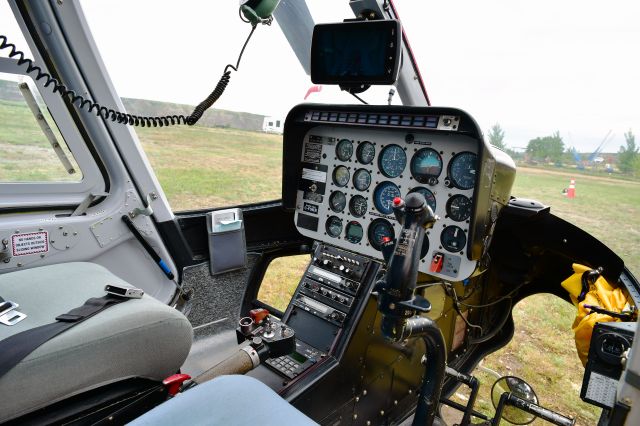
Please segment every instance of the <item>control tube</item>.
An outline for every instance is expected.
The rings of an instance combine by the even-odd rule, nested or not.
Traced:
[[[425,230],[433,226],[437,219],[421,194],[413,193],[408,195],[405,201],[398,197],[393,201],[393,210],[396,218],[403,227],[397,241],[384,241],[382,250],[387,266],[387,271],[383,278],[376,283],[376,290],[378,294],[378,309],[382,314],[381,330],[384,337],[392,341],[398,342],[411,337],[422,337],[426,346],[426,358],[424,374],[413,424],[418,425],[431,425],[434,420],[445,375],[446,361],[446,348],[443,336],[437,324],[430,319],[419,315],[430,311],[431,303],[423,297],[415,294],[420,251],[425,237]]]

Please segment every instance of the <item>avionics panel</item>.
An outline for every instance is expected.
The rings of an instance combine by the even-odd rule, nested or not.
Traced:
[[[477,263],[469,254],[470,231],[473,227],[475,190],[479,172],[478,161],[481,144],[477,139],[461,134],[404,129],[372,129],[357,127],[336,126],[327,124],[309,128],[302,141],[301,169],[295,209],[296,224],[302,235],[378,259],[382,259],[380,248],[384,237],[393,238],[400,233],[401,226],[394,218],[391,207],[394,197],[404,197],[411,192],[420,192],[439,219],[427,234],[421,255],[420,271],[449,280],[463,280],[473,273]]]

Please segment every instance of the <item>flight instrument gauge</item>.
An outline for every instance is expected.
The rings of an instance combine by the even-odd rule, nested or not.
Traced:
[[[437,182],[437,178],[441,175],[443,165],[441,156],[438,152],[431,148],[424,148],[417,151],[412,158],[410,167],[411,173],[415,180],[421,183],[426,184],[435,185]]]
[[[366,141],[362,141],[358,146],[356,153],[356,157],[358,161],[362,164],[366,165],[372,163],[375,156],[375,147],[372,142]]]
[[[385,238],[388,238],[392,240],[395,238],[395,233],[393,227],[390,222],[385,219],[379,218],[371,222],[368,229],[368,239],[371,246],[376,250],[380,251]]]
[[[401,175],[406,165],[406,154],[403,148],[398,145],[393,144],[387,146],[381,151],[378,162],[380,172],[385,176],[391,178],[395,178]]]
[[[441,242],[443,247],[447,250],[451,252],[459,252],[463,249],[466,244],[466,234],[460,227],[451,225],[447,227],[442,231],[441,236]]]
[[[333,180],[336,185],[340,187],[345,187],[349,182],[350,177],[350,173],[346,166],[339,166],[334,169],[333,176]]]
[[[355,171],[353,178],[353,183],[355,188],[360,191],[364,191],[368,189],[371,183],[371,176],[368,170],[363,169],[359,169]]]
[[[345,232],[345,240],[346,240],[354,244],[358,244],[362,240],[363,234],[363,230],[362,225],[356,221],[352,221],[347,224]]]
[[[334,191],[329,198],[330,209],[335,212],[338,213],[342,212],[346,206],[346,196],[343,192],[339,191]]]
[[[420,193],[425,199],[428,205],[435,214],[437,204],[435,196],[432,191],[426,188],[422,187],[417,187],[412,189],[409,193]]]
[[[339,141],[336,147],[336,156],[342,161],[348,161],[351,157],[353,153],[353,145],[351,141],[347,139],[343,139]]]
[[[330,216],[327,220],[325,224],[325,229],[328,235],[335,238],[339,237],[342,232],[343,225],[342,223],[342,219],[336,216]]]
[[[477,173],[477,155],[471,152],[463,152],[456,155],[451,161],[449,165],[449,175],[454,186],[460,189],[470,189],[474,187]]]
[[[349,203],[349,210],[352,215],[356,217],[362,217],[366,214],[368,206],[367,201],[363,196],[359,195],[354,195],[351,199]]]
[[[453,196],[448,200],[446,209],[448,217],[449,217],[453,220],[458,222],[466,220],[471,216],[472,206],[471,199],[461,194],[458,194]]]
[[[374,191],[374,205],[378,211],[382,213],[387,215],[392,214],[393,210],[392,211],[393,202],[394,198],[401,196],[400,190],[397,185],[389,181],[385,181],[377,185]]]

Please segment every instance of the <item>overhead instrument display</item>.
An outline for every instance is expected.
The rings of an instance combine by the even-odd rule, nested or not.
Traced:
[[[300,105],[288,119],[285,131],[285,142],[296,153],[295,157],[285,158],[285,174],[298,179],[293,186],[286,182],[283,187],[296,191],[283,192],[283,197],[296,202],[285,202],[294,209],[297,229],[303,235],[343,249],[381,260],[383,241],[400,237],[401,226],[393,214],[394,199],[406,198],[409,193],[420,193],[438,218],[434,226],[427,231],[421,251],[420,271],[445,280],[462,280],[472,275],[490,240],[489,236],[501,208],[507,204],[515,170],[512,160],[482,141],[480,130],[469,116],[460,110],[431,108],[408,110],[396,115],[379,106],[347,107],[356,111],[332,110],[333,106]],[[502,176],[499,186],[495,177],[497,173]],[[447,111],[431,117],[435,111]],[[459,129],[466,122],[466,130]],[[421,117],[418,111],[425,111]]]

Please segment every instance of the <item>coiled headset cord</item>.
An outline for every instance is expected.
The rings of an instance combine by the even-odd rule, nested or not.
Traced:
[[[35,65],[33,60],[25,57],[24,53],[18,50],[14,44],[8,42],[8,38],[0,33],[0,50],[9,49],[8,58],[17,59],[18,66],[26,64],[26,72],[32,76],[37,81],[45,79],[44,87],[53,86],[53,93],[59,92],[61,97],[66,98],[80,109],[85,109],[90,113],[94,112],[98,117],[122,124],[145,127],[161,127],[173,125],[187,125],[191,126],[197,123],[207,109],[213,105],[222,95],[230,81],[231,70],[238,71],[241,59],[248,43],[258,25],[252,25],[252,28],[243,46],[235,65],[229,64],[225,67],[223,74],[211,94],[195,108],[189,116],[181,115],[151,116],[142,116],[125,113],[103,106],[96,102],[77,94],[49,74],[43,71],[41,67]]]

